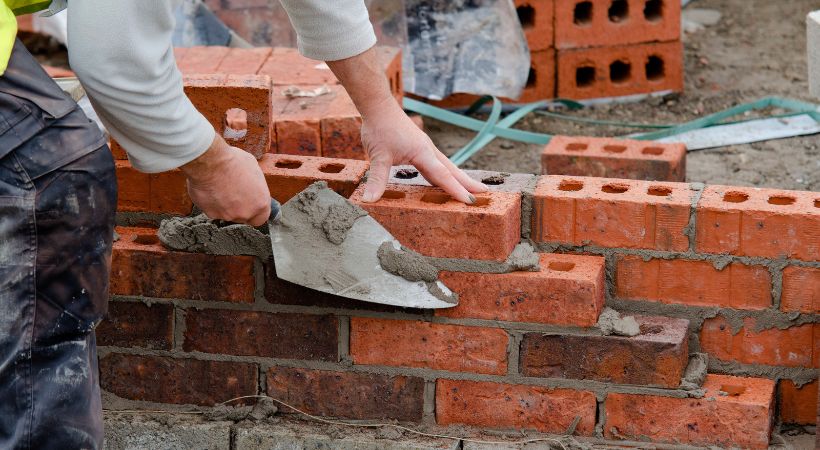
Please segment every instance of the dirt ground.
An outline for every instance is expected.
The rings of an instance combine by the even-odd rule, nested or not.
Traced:
[[[820,99],[810,97],[808,93],[805,18],[809,11],[820,9],[820,0],[695,0],[687,8],[714,9],[723,14],[719,23],[693,34],[684,34],[685,62],[685,92],[665,99],[653,98],[634,103],[597,106],[566,113],[590,118],[647,123],[675,123],[689,120],[739,104],[770,96],[779,96],[820,103]],[[687,180],[708,183],[820,191],[820,136],[816,135],[689,152],[688,156]],[[465,164],[465,168],[513,172],[536,173],[540,171],[539,146],[496,139]],[[625,135],[636,130],[603,126],[591,126],[531,115],[519,123],[518,128],[553,134],[607,136]],[[444,153],[452,153],[468,142],[475,133],[425,118],[426,129]]]

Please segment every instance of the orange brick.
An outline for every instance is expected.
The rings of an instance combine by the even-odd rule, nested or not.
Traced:
[[[320,122],[322,149],[322,156],[336,158],[366,160],[367,156],[361,138],[361,131],[362,119],[352,100],[343,89],[328,106],[327,110],[321,118]]]
[[[567,389],[550,389],[544,387],[461,380],[437,379],[436,384],[436,420],[439,425],[462,424],[481,427],[523,430],[532,430],[548,433],[563,433],[572,425],[576,417],[581,417],[574,434],[585,436],[591,435],[595,426],[597,405],[594,393]]]
[[[807,425],[815,423],[818,406],[818,381],[815,380],[798,388],[792,380],[781,380],[778,385],[779,387],[779,409],[781,422],[785,423]]]
[[[168,213],[186,215],[190,213],[193,205],[188,195],[186,178],[180,170],[151,174],[142,173],[133,168],[128,161],[118,160],[115,164],[118,183],[118,211]]]
[[[656,301],[697,306],[716,306],[740,309],[764,309],[772,306],[771,289],[771,274],[765,266],[749,266],[739,263],[731,263],[721,270],[716,269],[712,262],[680,259],[667,260],[661,259],[653,259],[646,261],[640,256],[619,255],[617,259],[616,280],[617,296],[623,299]]]
[[[282,155],[266,154],[260,159],[259,163],[265,175],[272,197],[280,202],[284,203],[311,184],[320,180],[326,181],[329,187],[344,197],[350,197],[364,176],[369,166],[366,161],[361,161],[327,158],[310,157],[291,155]]]
[[[705,398],[677,398],[649,395],[614,393],[608,394],[605,401],[606,420],[604,427],[605,436],[611,439],[648,440],[677,444],[766,449],[769,443],[773,413],[774,382],[766,379],[748,378],[709,374],[704,382]],[[730,395],[721,395],[722,390]]]
[[[534,240],[538,242],[557,242],[578,245],[590,244],[608,247],[641,248],[671,251],[688,251],[688,239],[684,232],[689,220],[693,192],[687,184],[614,179],[555,176],[540,176],[534,195],[532,226]]]
[[[554,35],[553,29],[554,5],[554,0],[515,0],[516,11],[527,41],[530,51],[534,52],[548,49],[553,47]]]
[[[112,138],[109,138],[109,147],[113,155],[115,160],[128,160],[127,154],[124,149],[117,141]]]
[[[697,208],[696,248],[699,252],[718,253],[775,258],[785,257],[815,261],[820,259],[820,195],[810,192],[723,186],[709,186],[704,191]]]
[[[184,91],[194,105],[206,118],[220,135],[224,134],[227,110],[238,107],[247,113],[247,133],[244,137],[236,139],[227,139],[228,143],[247,151],[258,158],[269,151],[271,136],[271,108],[270,80],[267,76],[249,75],[212,74],[214,75],[191,75],[184,77]]]
[[[686,148],[684,144],[668,144],[622,139],[559,136],[555,136],[543,150],[541,156],[542,174],[584,176],[679,182],[685,181],[686,173]]]
[[[298,49],[275,47],[257,73],[261,75],[270,75],[274,86],[308,85],[339,84],[338,80],[324,62],[310,59],[300,55]]]
[[[820,312],[820,269],[794,266],[789,266],[783,270],[783,280],[781,298],[781,309],[784,311],[798,311],[806,313],[816,313]]]
[[[119,295],[252,303],[255,285],[254,276],[254,258],[247,256],[221,256],[171,251],[166,250],[159,241],[154,229],[119,227],[115,229],[121,238],[113,244],[112,267],[110,283],[110,294]]]
[[[520,195],[515,193],[491,192],[477,195],[476,205],[467,205],[454,200],[440,189],[426,187],[399,185],[389,185],[384,197],[376,203],[366,203],[361,200],[364,192],[363,185],[355,191],[350,200],[365,209],[404,245],[413,250],[428,256],[493,260],[501,261],[506,259],[520,239]]]
[[[402,72],[402,54],[401,49],[395,47],[377,46],[375,49],[377,57],[384,69],[385,76],[387,77],[390,89],[399,104],[401,104],[404,94]]]
[[[683,90],[683,59],[681,42],[656,43],[559,51],[557,58],[557,95],[562,98],[583,99],[615,97],[663,91],[674,91],[679,92]]]
[[[541,270],[537,272],[516,272],[505,274],[482,274],[476,273],[442,272],[440,276],[445,285],[458,294],[459,304],[455,307],[436,311],[436,315],[458,317],[590,327],[596,324],[604,303],[605,280],[604,257],[557,254],[541,254]]]
[[[814,328],[820,329],[820,324],[808,324],[792,327],[782,330],[775,328],[758,332],[754,331],[754,319],[749,318],[745,319],[743,328],[736,334],[732,334],[732,328],[721,316],[704,321],[700,336],[700,341],[702,349],[720,360],[729,361],[735,361],[748,364],[762,364],[779,366],[802,367],[813,367]]]
[[[260,47],[256,48],[231,48],[225,57],[220,63],[216,70],[216,73],[236,74],[257,74],[273,49],[269,47]]]
[[[681,3],[673,0],[560,0],[555,2],[555,47],[561,49],[607,46],[663,41],[672,41],[680,39]]]
[[[497,328],[484,328],[413,321],[376,319],[353,317],[350,324],[350,354],[355,364],[414,367],[453,371],[501,375],[507,372],[507,353],[508,337],[505,331]]]
[[[195,46],[188,48],[185,52],[180,51],[178,54],[175,49],[175,55],[177,59],[177,65],[179,69],[184,75],[193,74],[210,74],[215,73],[221,62],[228,54],[230,48],[221,46]]]

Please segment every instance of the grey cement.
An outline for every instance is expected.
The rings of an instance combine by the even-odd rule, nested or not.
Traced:
[[[813,96],[820,98],[820,10],[809,13],[807,16],[807,38],[808,66],[810,91]]]
[[[683,376],[680,388],[690,390],[700,389],[704,382],[708,371],[709,358],[707,353],[692,353],[689,357],[689,362]]]
[[[640,334],[640,326],[634,316],[623,316],[617,311],[606,306],[599,316],[598,325],[603,335],[611,335],[632,337]]]
[[[715,358],[709,358],[709,365],[708,369],[710,373],[716,373],[752,377],[767,378],[775,380],[787,379],[792,381],[797,387],[801,387],[806,384],[818,379],[820,375],[820,370],[798,367],[788,367],[770,366],[754,364],[755,365],[720,360]]]
[[[125,414],[107,413],[104,424],[105,430],[104,450],[187,450],[191,449],[204,450],[231,450],[231,436],[230,422],[221,422],[199,423],[190,421],[190,416],[174,414],[168,414],[155,419]]]
[[[269,258],[271,254],[271,246],[269,237],[257,229],[249,226],[237,224],[228,224],[210,219],[203,214],[191,217],[175,217],[162,220],[158,232],[158,237],[163,244],[170,248],[181,251],[205,253],[219,255],[250,255],[265,259]]]
[[[337,245],[341,244],[345,239],[349,230],[357,219],[369,215],[364,209],[348,201],[340,202],[333,196],[327,195],[328,187],[326,182],[321,181],[312,184],[288,202],[303,213],[313,227],[323,232],[325,240]]]
[[[254,405],[244,405],[232,406],[220,404],[204,412],[204,416],[207,420],[218,421],[228,421],[237,422],[245,420],[260,421],[272,417],[278,412],[278,408],[272,399],[268,397],[259,397]]]

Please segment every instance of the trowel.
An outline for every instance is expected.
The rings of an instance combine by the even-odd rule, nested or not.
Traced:
[[[312,289],[356,300],[412,308],[432,309],[454,307],[457,303],[457,296],[440,281],[411,281],[384,270],[379,259],[379,249],[386,243],[398,251],[402,246],[391,234],[361,208],[327,187],[326,183],[318,181],[282,205],[272,199],[272,213],[268,223],[277,276],[282,279]]]

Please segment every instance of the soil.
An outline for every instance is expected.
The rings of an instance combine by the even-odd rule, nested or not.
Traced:
[[[779,96],[820,103],[820,99],[812,98],[808,93],[805,18],[809,11],[820,9],[820,0],[695,0],[687,8],[714,9],[723,14],[719,23],[695,33],[683,35],[685,58],[685,92],[663,98],[650,98],[634,103],[601,105],[563,113],[589,118],[646,123],[677,123],[767,96]],[[820,137],[816,135],[689,152],[687,164],[687,180],[706,183],[779,188],[816,191],[820,190]],[[539,146],[496,139],[463,165],[464,168],[509,172],[540,173]],[[580,124],[531,114],[519,123],[518,128],[552,134],[606,136],[624,135],[636,131],[632,129]],[[451,154],[467,143],[475,133],[425,118],[426,130],[442,151]]]

